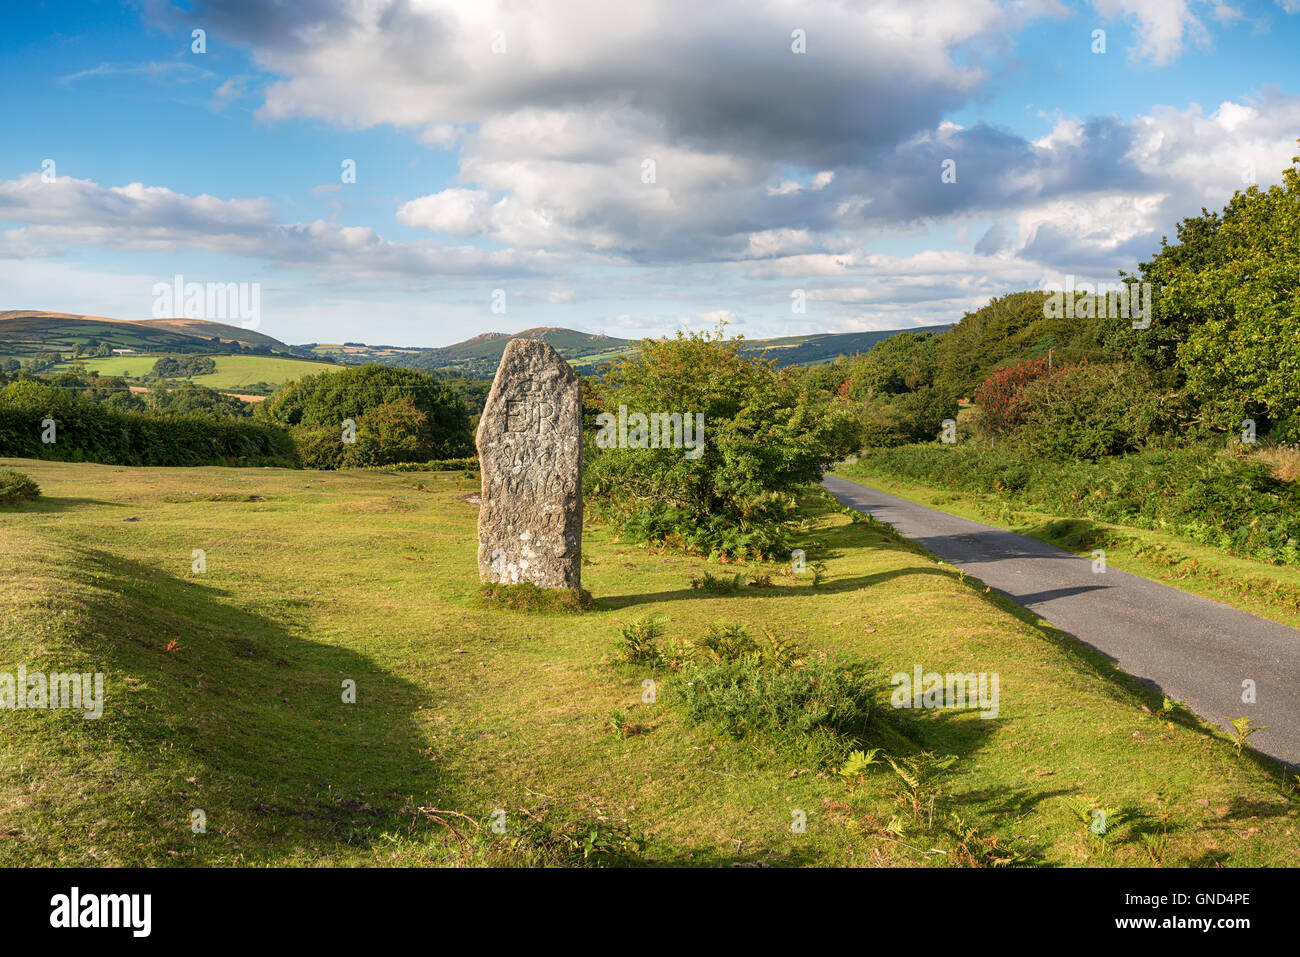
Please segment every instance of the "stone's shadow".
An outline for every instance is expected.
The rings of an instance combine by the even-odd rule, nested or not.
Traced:
[[[426,700],[423,690],[384,671],[360,653],[300,638],[282,623],[230,603],[229,593],[99,550],[78,548],[78,567],[93,567],[98,579],[77,640],[89,663],[105,673],[104,717],[98,721],[74,722],[70,734],[84,734],[87,746],[101,748],[103,736],[128,743],[141,760],[166,772],[185,768],[193,784],[174,774],[174,787],[152,795],[136,814],[141,829],[172,821],[176,827],[134,837],[143,865],[205,863],[209,855],[253,861],[282,861],[304,846],[321,855],[369,845],[386,832],[437,831],[435,825],[398,810],[414,794],[417,804],[438,806],[444,783],[432,762],[420,753],[426,746],[410,717]],[[209,832],[195,841],[188,826],[192,808],[206,812]],[[343,703],[343,680],[356,681],[356,704]]]
[[[599,597],[595,600],[600,608],[617,609],[643,604],[681,600],[712,599],[723,601],[735,599],[784,598],[841,593],[859,590],[904,576],[916,574],[945,576],[953,573],[937,567],[910,567],[863,576],[827,580],[815,587],[810,584],[759,586],[743,586],[734,592],[713,592],[689,587],[662,592]]]

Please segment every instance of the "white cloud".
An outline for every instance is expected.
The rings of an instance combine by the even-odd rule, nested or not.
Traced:
[[[538,250],[488,249],[472,246],[449,246],[431,241],[407,243],[392,242],[373,229],[321,221],[282,224],[276,221],[271,203],[264,199],[221,199],[208,195],[190,196],[165,188],[134,183],[119,187],[106,187],[89,180],[61,177],[48,184],[35,172],[14,180],[0,181],[0,222],[24,223],[21,231],[10,230],[3,251],[11,257],[24,249],[49,254],[51,246],[92,246],[115,250],[170,251],[179,246],[310,269],[346,278],[457,276],[525,274],[550,270],[575,260]]]
[[[488,231],[490,224],[490,195],[482,190],[462,189],[448,189],[435,194],[422,197],[405,203],[397,212],[397,219],[404,224],[459,236],[469,236],[480,235]]]
[[[1164,66],[1176,59],[1190,46],[1203,48],[1211,45],[1211,34],[1194,8],[1205,11],[1221,25],[1230,25],[1245,18],[1242,11],[1221,0],[1092,0],[1092,5],[1098,14],[1109,20],[1125,19],[1132,24],[1140,43],[1129,52],[1132,59],[1146,61],[1155,66]],[[1278,0],[1285,8],[1298,0]]]

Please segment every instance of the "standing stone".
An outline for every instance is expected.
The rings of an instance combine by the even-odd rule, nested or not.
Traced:
[[[507,344],[478,427],[476,439],[481,468],[478,566],[483,582],[513,584],[529,581],[542,588],[580,588],[582,509],[582,409],[580,380],[560,355],[543,340],[514,339]]]

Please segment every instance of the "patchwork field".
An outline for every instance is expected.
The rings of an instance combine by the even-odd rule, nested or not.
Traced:
[[[216,390],[234,390],[261,382],[278,384],[325,371],[336,371],[344,366],[333,364],[273,356],[243,355],[212,355],[217,367],[215,373],[193,377],[195,383]],[[91,358],[81,360],[89,371],[96,371],[105,376],[117,376],[139,378],[151,373],[156,362],[164,354],[144,354],[137,356],[119,356],[108,358]],[[183,358],[182,354],[170,354],[174,358]],[[58,368],[69,368],[70,364],[65,363]]]
[[[599,608],[576,616],[482,608],[475,564],[476,481],[457,473],[312,472],[265,469],[144,469],[7,459],[42,486],[42,500],[0,512],[0,671],[103,671],[104,718],[90,721],[70,711],[0,711],[0,865],[475,864],[558,863],[945,865],[1300,865],[1300,806],[1293,776],[1174,710],[1094,655],[873,523],[853,520],[814,496],[802,544],[821,581],[780,568],[723,566],[619,543],[601,526],[586,530],[584,580]],[[674,674],[613,661],[620,625],[655,614],[671,638],[696,639],[709,623],[733,623],[795,641],[809,658],[868,663],[885,676],[914,669],[1000,674],[999,716],[984,721],[975,710],[894,710],[881,694],[879,745],[898,755],[954,755],[951,771],[916,790],[882,762],[846,777],[782,740],[725,738],[688,722]],[[690,587],[704,573],[772,578],[727,595]],[[1106,834],[1090,832],[1090,811],[1107,809]],[[642,702],[645,680],[657,681],[657,701]],[[356,681],[356,704],[342,701],[346,681]],[[191,822],[201,809],[207,833],[194,833]]]

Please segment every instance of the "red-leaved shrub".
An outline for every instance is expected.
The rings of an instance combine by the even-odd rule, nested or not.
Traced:
[[[975,402],[980,407],[982,415],[981,424],[989,432],[1001,435],[1009,434],[1022,424],[1026,410],[1020,400],[1022,390],[1029,383],[1048,375],[1050,371],[1048,358],[1024,360],[996,371],[985,380],[975,393]]]

